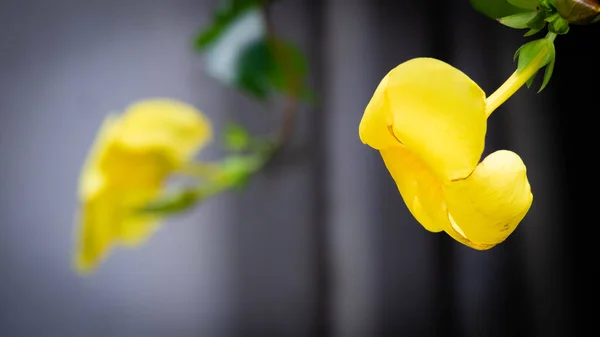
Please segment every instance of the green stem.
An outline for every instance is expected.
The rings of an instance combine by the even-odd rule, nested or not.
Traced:
[[[521,88],[531,77],[535,75],[538,70],[545,65],[547,54],[544,52],[540,52],[525,68],[516,71],[492,94],[486,99],[486,107],[485,109],[486,117],[489,117],[499,106],[505,102]],[[553,42],[557,35],[549,31],[545,38]]]

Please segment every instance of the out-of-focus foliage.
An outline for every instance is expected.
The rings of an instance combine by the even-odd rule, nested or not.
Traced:
[[[247,130],[241,125],[236,123],[231,122],[226,125],[224,136],[224,141],[225,147],[229,150],[233,152],[238,152],[246,150],[250,145],[251,137]]]
[[[265,1],[251,0],[226,0],[216,12],[212,23],[201,31],[196,39],[196,49],[206,55],[206,72],[223,83],[239,89],[253,97],[260,100],[265,100],[275,91],[301,98],[310,98],[310,91],[306,86],[306,78],[308,69],[307,60],[301,51],[290,42],[275,36],[266,17]]]
[[[313,97],[305,82],[308,72],[308,63],[302,52],[292,43],[276,36],[270,23],[269,8],[275,1],[255,0],[224,0],[216,10],[212,22],[199,32],[195,40],[195,49],[206,57],[205,71],[218,81],[239,90],[256,99],[265,100],[276,92],[299,99]],[[139,209],[140,214],[165,215],[179,213],[197,205],[212,196],[230,189],[243,188],[254,174],[266,164],[282,144],[280,139],[275,140],[251,135],[242,125],[230,121],[222,132],[223,147],[227,152],[222,159],[211,162],[194,162],[182,168],[177,174],[195,178],[195,184],[166,192]]]
[[[252,9],[255,9],[261,5],[261,0],[230,0],[220,2],[219,6],[215,12],[214,12],[212,24],[204,29],[196,38],[196,47],[201,51],[203,51],[218,40],[232,24],[248,11]]]

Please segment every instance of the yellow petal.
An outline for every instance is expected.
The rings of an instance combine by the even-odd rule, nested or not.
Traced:
[[[81,211],[76,220],[77,226],[75,265],[77,270],[82,273],[91,273],[107,257],[112,247],[118,243],[128,247],[137,246],[145,242],[158,228],[158,218],[150,215],[141,215],[136,211],[156,196],[159,190],[119,190],[109,189],[91,198],[83,201]]]
[[[442,191],[442,183],[423,162],[403,146],[400,145],[395,147],[380,150],[381,155],[388,170],[392,176],[404,201],[411,213],[424,228],[432,232],[438,232],[444,230],[443,226],[448,223]]]
[[[88,273],[94,270],[97,266],[108,254],[116,235],[114,223],[118,223],[119,214],[115,210],[115,206],[114,201],[109,198],[105,198],[100,195],[84,202],[76,220],[77,224],[75,265],[77,270],[82,273]]]
[[[123,190],[127,194],[129,190],[142,189],[156,189],[160,187],[171,172],[175,169],[179,162],[178,158],[174,158],[173,153],[167,149],[162,148],[142,147],[129,147],[122,143],[118,142],[112,144],[106,148],[98,164],[98,169],[101,173],[106,185]]]
[[[392,113],[388,100],[385,94],[389,77],[389,74],[385,76],[376,89],[374,94],[367,106],[359,125],[359,136],[362,142],[374,148],[379,150],[398,145],[398,141],[390,131],[393,120]]]
[[[120,228],[119,237],[119,242],[125,246],[130,247],[136,247],[146,242],[156,231],[159,227],[159,220],[155,217],[138,215],[125,218],[119,227]]]
[[[392,176],[407,207],[418,222],[427,230],[433,232],[444,231],[457,241],[474,249],[483,250],[493,247],[493,245],[477,243],[472,242],[459,232],[463,231],[450,221],[444,196],[441,182],[422,161],[401,145],[394,148],[388,148],[380,151],[386,167]]]
[[[464,180],[452,182],[444,185],[443,190],[450,219],[460,230],[468,240],[475,244],[482,245],[495,245],[505,240],[516,228],[528,211],[532,203],[533,197],[526,174],[526,168],[520,157],[512,151],[503,150],[492,153],[481,162],[470,176]]]
[[[106,182],[98,164],[107,149],[114,140],[116,127],[118,123],[118,119],[115,115],[110,115],[105,118],[97,133],[96,138],[89,152],[82,169],[79,179],[79,197],[83,199],[88,199],[99,193],[105,185]]]
[[[131,247],[140,245],[150,238],[159,227],[159,217],[155,215],[141,213],[140,209],[156,198],[160,192],[160,187],[155,188],[137,189],[129,189],[119,194],[120,203],[123,213],[120,223],[115,224],[117,227],[119,243]]]
[[[173,151],[174,155],[182,161],[188,160],[200,148],[211,140],[212,134],[210,122],[201,112],[194,107],[186,103],[169,99],[151,99],[132,104],[124,113],[119,132],[119,140],[130,147],[141,148],[151,148],[162,147]]]
[[[446,63],[432,58],[418,58],[403,63],[391,71],[386,84],[385,93],[393,114],[393,131],[396,137],[412,152],[424,161],[441,180],[445,182],[466,177],[472,172],[477,165],[483,151],[486,129],[485,102],[485,92],[465,74]]]

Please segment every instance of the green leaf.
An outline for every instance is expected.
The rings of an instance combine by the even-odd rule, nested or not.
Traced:
[[[306,90],[305,82],[308,71],[308,63],[302,52],[291,43],[281,40],[272,40],[267,38],[262,15],[257,8],[252,8],[239,15],[210,47],[205,49],[206,61],[206,72],[214,78],[227,85],[234,87],[259,100],[266,100],[274,90],[301,97]]]
[[[196,189],[187,188],[180,191],[169,193],[162,195],[153,201],[141,208],[139,211],[143,213],[150,213],[160,215],[166,215],[181,212],[187,210],[196,205],[201,198],[202,194]]]
[[[276,88],[286,93],[296,96],[299,96],[305,86],[304,83],[308,70],[308,62],[301,50],[294,45],[284,40],[274,40],[269,46],[274,55],[276,61],[276,65],[271,74],[271,81]]]
[[[314,104],[318,103],[318,101],[319,101],[317,92],[313,89],[308,87],[304,87],[299,94],[299,98],[304,101]]]
[[[213,42],[209,48],[205,49],[205,71],[211,76],[217,80],[227,85],[236,87],[257,98],[266,98],[266,84],[260,82],[263,79],[257,79],[253,77],[249,80],[245,78],[240,79],[240,60],[245,58],[255,60],[254,64],[258,67],[254,73],[259,73],[264,72],[263,68],[267,68],[272,61],[268,55],[256,55],[254,45],[264,37],[265,33],[265,29],[261,14],[258,9],[251,9],[246,11],[241,15],[232,23],[228,27],[221,35],[219,39]],[[247,76],[247,74],[242,74],[242,76]]]
[[[216,10],[212,23],[201,31],[196,37],[195,46],[199,51],[203,51],[217,41],[234,22],[247,11],[261,5],[261,0],[230,0],[221,2],[221,6]]]
[[[308,72],[308,62],[300,50],[290,43],[282,40],[271,41],[261,40],[255,43],[246,50],[240,59],[238,64],[239,80],[242,87],[251,88],[257,97],[266,97],[271,89],[302,98],[302,94],[306,92],[305,80]]]
[[[264,39],[260,39],[253,42],[240,52],[236,63],[233,67],[235,71],[234,85],[250,94],[256,98],[262,100],[266,99],[273,88],[270,78],[275,71],[276,65],[274,57]]]
[[[502,24],[511,28],[518,29],[524,29],[529,27],[527,23],[537,16],[537,11],[532,11],[528,12],[519,13],[511,15],[497,19],[498,22]]]
[[[529,11],[526,9],[520,8],[511,4],[506,0],[470,0],[471,6],[477,11],[491,18],[496,19],[507,16],[522,12]]]
[[[536,10],[538,6],[538,1],[536,0],[508,0],[509,3],[519,8],[532,10]]]
[[[224,134],[226,148],[231,151],[238,152],[244,151],[248,148],[251,138],[249,134],[245,128],[239,124],[235,123],[227,123]]]

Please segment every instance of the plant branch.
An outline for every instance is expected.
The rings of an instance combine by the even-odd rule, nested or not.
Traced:
[[[277,155],[283,149],[290,139],[293,132],[298,106],[298,94],[300,86],[300,79],[293,77],[294,73],[286,52],[278,42],[278,38],[275,30],[270,11],[270,0],[262,0],[261,10],[266,30],[267,40],[268,44],[272,51],[277,64],[281,66],[285,81],[285,86],[290,89],[286,93],[283,109],[282,119],[275,143],[274,149],[269,159],[269,161]]]

